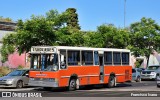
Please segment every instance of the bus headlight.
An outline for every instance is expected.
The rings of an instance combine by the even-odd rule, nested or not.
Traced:
[[[54,82],[54,78],[50,78],[48,79],[50,82]]]

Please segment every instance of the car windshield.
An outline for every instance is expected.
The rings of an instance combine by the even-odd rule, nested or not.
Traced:
[[[22,76],[23,74],[24,72],[25,74],[25,70],[16,70],[11,72],[6,76]]]
[[[156,70],[160,67],[158,66],[150,66],[146,69],[151,70]]]

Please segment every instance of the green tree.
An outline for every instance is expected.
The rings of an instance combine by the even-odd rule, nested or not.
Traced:
[[[2,57],[3,57],[3,61],[6,61],[8,57],[8,55],[12,53],[16,50],[20,53],[19,54],[23,53],[24,52],[29,52],[31,47],[32,46],[43,45],[54,45],[56,42],[58,37],[57,37],[58,35],[56,34],[60,29],[64,27],[64,23],[66,22],[66,18],[64,13],[60,14],[55,10],[51,10],[45,14],[47,15],[45,16],[36,16],[32,15],[30,19],[23,22],[22,20],[18,20],[17,26],[16,33],[7,35],[3,40],[3,45],[1,49]]]
[[[85,32],[84,33],[84,44],[82,45],[89,47],[97,47],[102,48],[104,43],[102,35],[97,32],[91,31],[87,31]]]
[[[69,8],[66,10],[67,18],[68,16],[67,21],[67,26],[72,29],[80,30],[81,29],[78,23],[78,14],[76,13],[76,9],[74,8]]]
[[[24,24],[22,20],[20,18],[17,22],[17,26],[18,26],[16,29],[16,31],[21,30],[24,28]]]
[[[66,12],[62,12],[60,15],[57,10],[50,10],[50,11],[46,13],[46,18],[47,20],[52,22],[54,30],[57,30],[62,28],[65,27],[66,22],[67,24],[68,14]]]
[[[84,32],[79,31],[75,31],[67,27],[63,27],[65,28],[58,29],[60,30],[56,32],[57,39],[57,43],[58,45],[69,46],[83,46],[84,42],[85,42],[84,37]]]
[[[12,33],[7,35],[3,38],[2,42],[3,40],[3,44],[0,51],[1,51],[2,58],[1,61],[4,62],[8,59],[8,55],[14,52],[15,50],[15,42],[17,41],[16,34],[14,33]]]
[[[131,42],[131,46],[128,48],[132,50],[130,51],[133,51],[134,55],[137,56],[143,55],[149,57],[150,53],[151,53],[152,49],[158,50],[159,52],[160,48],[159,49],[160,41],[160,27],[153,19],[149,18],[147,18],[143,17],[140,22],[136,22],[132,24],[131,23],[130,29],[131,35],[130,33]]]
[[[130,44],[129,31],[128,31],[125,29],[120,29],[119,27],[119,29],[114,26],[115,25],[110,24],[108,25],[104,24],[100,26],[97,28],[98,33],[101,34],[104,42],[103,45],[103,47],[114,48],[125,48],[129,45],[127,44]]]
[[[53,25],[51,21],[46,20],[46,18],[42,16],[32,16],[30,20],[27,20],[25,23],[24,21],[23,28],[21,24],[22,29],[17,30],[17,37],[16,46],[20,54],[24,52],[26,52],[30,51],[31,46],[42,45],[52,45],[52,43],[56,40],[55,33],[53,30]]]

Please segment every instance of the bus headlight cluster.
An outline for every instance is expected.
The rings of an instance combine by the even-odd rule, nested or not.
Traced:
[[[31,81],[34,81],[34,78],[30,78]]]
[[[58,82],[58,79],[56,78],[49,78],[49,80],[48,78],[49,82]]]
[[[52,78],[47,79],[51,82],[55,82],[53,81],[56,79]]]
[[[58,82],[58,80],[59,79],[55,78],[55,82]]]

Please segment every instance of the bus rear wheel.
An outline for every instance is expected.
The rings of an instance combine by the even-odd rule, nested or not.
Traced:
[[[115,75],[114,77],[113,75],[109,77],[108,86],[109,88],[113,88],[115,85]]]
[[[69,83],[69,87],[68,88],[69,91],[73,91],[76,90],[76,79],[71,79]]]

